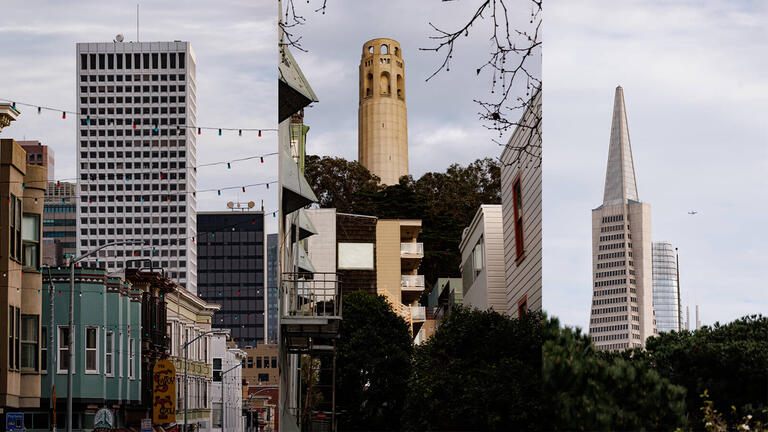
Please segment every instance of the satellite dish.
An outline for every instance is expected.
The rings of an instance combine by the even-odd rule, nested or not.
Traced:
[[[117,34],[115,38],[116,42],[123,42],[124,40],[124,36],[121,34]]]
[[[234,208],[234,202],[231,201],[227,203],[227,207],[231,209]]]
[[[248,204],[248,208],[253,208],[255,205],[256,204],[252,201],[249,201]]]

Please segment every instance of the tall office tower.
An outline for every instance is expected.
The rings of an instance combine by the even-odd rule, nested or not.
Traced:
[[[679,276],[676,250],[670,242],[652,242],[652,258],[653,300],[657,332],[682,331],[682,314],[680,298]]]
[[[409,175],[408,164],[407,117],[405,100],[404,63],[399,43],[391,39],[380,38],[371,40],[365,43],[359,68],[360,82],[358,132],[359,162],[380,178],[382,183],[387,185],[398,184],[400,176]]]
[[[278,254],[277,233],[267,234],[267,343],[274,344],[278,342],[277,320],[278,308],[278,265],[277,258]]]
[[[655,333],[652,292],[651,225],[650,204],[639,202],[623,92],[622,87],[616,87],[603,204],[592,211],[593,289],[593,299],[591,308],[590,333],[595,344],[599,349],[614,350],[644,346],[645,339]]]
[[[43,259],[45,264],[52,266],[66,265],[66,259],[75,256],[77,249],[77,234],[76,230],[77,218],[76,184],[67,182],[47,182],[44,199],[43,220]]]
[[[198,295],[208,302],[222,305],[221,309],[213,316],[212,327],[228,329],[232,338],[240,348],[265,343],[266,334],[265,305],[267,300],[265,287],[266,279],[264,213],[260,211],[228,211],[224,212],[199,212],[197,216],[198,238],[197,242],[198,274]]]
[[[42,145],[40,142],[35,140],[36,141],[16,141],[27,152],[27,163],[35,165],[46,166],[47,168],[47,177],[48,181],[52,181],[55,179],[54,172],[54,154],[53,149],[46,145]]]
[[[196,124],[195,56],[188,42],[147,42],[77,43],[78,109],[78,149],[77,156],[80,200],[77,211],[78,244],[81,253],[117,240],[143,240],[148,246],[119,246],[107,248],[86,259],[90,264],[118,271],[128,266],[147,266],[150,259],[154,268],[160,268],[194,294],[197,290],[197,268],[196,249],[192,240],[196,234],[196,136],[192,129]]]

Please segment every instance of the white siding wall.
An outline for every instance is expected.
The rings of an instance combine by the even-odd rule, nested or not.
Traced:
[[[502,216],[502,210],[500,205],[481,205],[463,239],[461,243],[462,263],[471,258],[472,251],[482,237],[484,246],[483,256],[484,260],[483,268],[469,289],[465,287],[463,303],[468,306],[485,310],[490,308],[501,313],[506,313],[506,300]]]
[[[510,316],[517,317],[518,302],[526,296],[529,310],[538,311],[542,309],[542,212],[541,127],[541,91],[539,91],[520,121],[524,124],[532,126],[539,122],[538,131],[531,139],[532,129],[528,127],[517,127],[501,156],[501,179],[504,241],[504,252],[506,287],[506,310]],[[520,263],[516,263],[516,254],[514,224],[513,192],[512,185],[520,172],[523,213],[523,232],[525,257]],[[527,143],[530,138],[530,154],[523,153],[519,158],[517,148]]]

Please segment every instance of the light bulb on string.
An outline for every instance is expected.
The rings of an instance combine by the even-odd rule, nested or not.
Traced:
[[[242,187],[242,192],[246,192],[246,188],[244,187]]]
[[[221,197],[221,190],[219,190],[217,192],[219,197],[220,195]]]
[[[264,163],[264,159],[265,158],[261,157],[260,158],[261,163]]]
[[[137,129],[137,125],[134,123],[132,127],[133,127],[134,131],[135,130]]]
[[[218,131],[218,135],[221,136],[222,136],[222,131],[221,127]]]
[[[198,128],[197,130],[197,134],[200,135],[201,135],[201,128]]]
[[[38,115],[41,114],[41,107],[37,107],[37,113]]]
[[[16,103],[14,102],[12,102],[12,109],[16,110]]]
[[[242,130],[239,130],[239,136],[242,136]]]
[[[66,119],[66,111],[63,111],[62,114],[62,119]]]
[[[91,116],[87,115],[86,120],[86,125],[90,125],[90,117]]]
[[[262,135],[262,131],[260,130],[258,130],[258,137],[261,137]]]
[[[230,169],[231,169],[231,165],[230,162],[227,162],[227,168]]]

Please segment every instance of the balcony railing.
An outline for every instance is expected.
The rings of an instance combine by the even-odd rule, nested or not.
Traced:
[[[406,255],[422,255],[423,257],[424,252],[423,243],[403,242],[401,245],[401,256]]]
[[[424,282],[424,275],[401,275],[401,284],[402,288],[407,289],[423,289],[425,285]]]
[[[283,316],[341,316],[340,287],[340,282],[336,273],[291,272],[283,274],[282,282],[283,290],[283,295],[281,308]]]
[[[426,311],[424,306],[411,306],[410,309],[412,320],[417,321],[424,321],[426,318]]]

